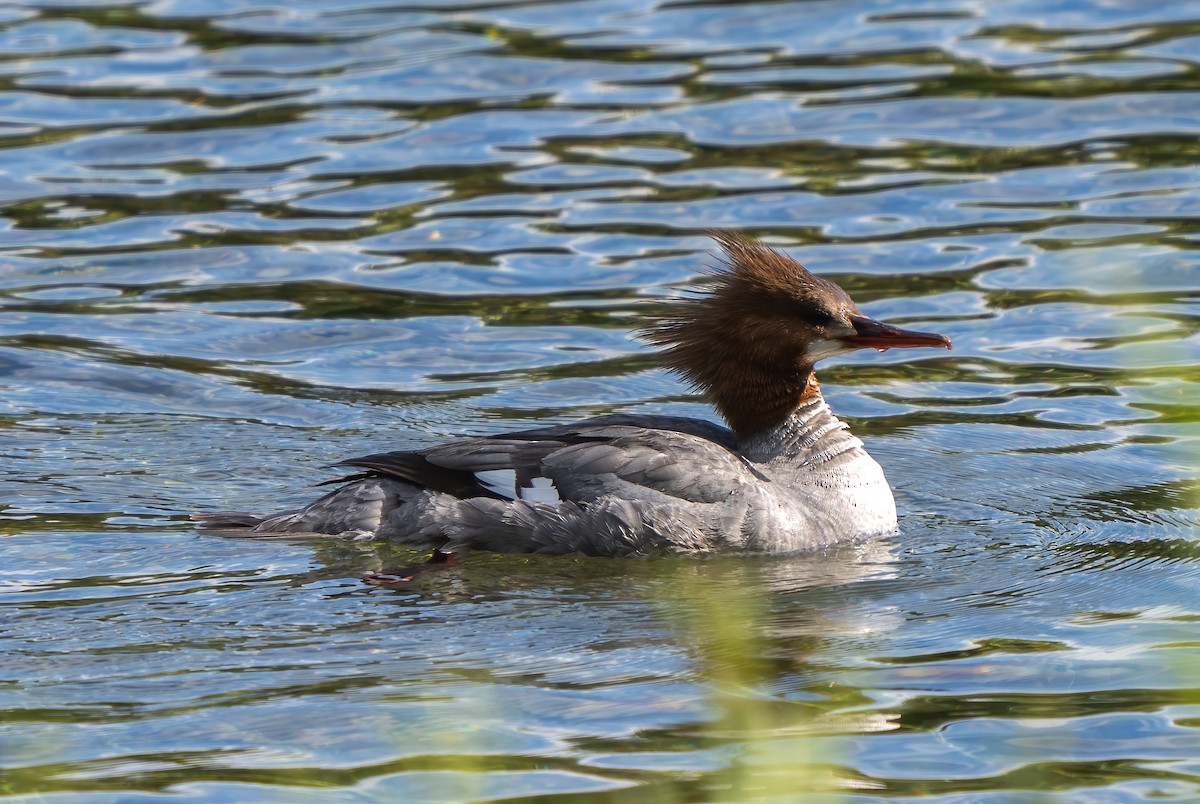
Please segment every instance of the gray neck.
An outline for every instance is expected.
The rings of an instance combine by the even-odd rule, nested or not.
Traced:
[[[818,390],[809,394],[789,416],[777,425],[752,436],[741,443],[741,450],[748,459],[757,463],[787,463],[798,469],[823,467],[839,458],[852,458],[855,451],[862,453],[862,442],[850,433],[846,425],[834,416]]]

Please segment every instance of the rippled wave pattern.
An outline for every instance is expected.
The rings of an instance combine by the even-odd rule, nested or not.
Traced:
[[[1197,424],[1200,414],[1200,7],[1192,0],[817,0],[747,3],[586,0],[578,2],[151,0],[132,4],[27,2],[0,6],[0,550],[0,795],[24,802],[569,800],[1062,802],[1200,798],[1200,685]],[[628,560],[472,555],[457,569],[395,592],[362,586],[359,575],[409,558],[401,549],[303,541],[238,541],[195,535],[185,518],[193,510],[276,508],[305,499],[337,458],[615,410],[711,415],[627,331],[638,310],[696,280],[714,227],[751,231],[842,283],[874,316],[951,335],[954,352],[853,356],[821,372],[831,405],[867,440],[897,489],[903,528],[896,537],[810,557]]]

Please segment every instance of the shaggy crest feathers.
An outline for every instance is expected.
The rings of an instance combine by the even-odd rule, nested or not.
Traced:
[[[819,329],[859,310],[840,287],[810,272],[794,259],[744,235],[728,232],[712,232],[723,253],[719,264],[709,268],[710,286],[672,305],[671,310],[649,318],[638,334],[661,349],[663,363],[708,396],[741,439],[784,420],[808,394],[818,391],[812,372],[813,361],[805,354],[805,346],[823,336]]]
[[[724,231],[714,231],[709,233],[721,248],[723,255],[720,267],[710,269],[709,274],[728,285],[743,284],[761,293],[774,293],[799,297],[819,293],[833,293],[845,297],[845,293],[836,285],[810,272],[793,258],[743,234]]]

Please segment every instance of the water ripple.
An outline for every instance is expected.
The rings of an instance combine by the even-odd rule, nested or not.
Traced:
[[[664,3],[659,0],[432,0],[401,10],[370,0],[316,0],[302,4],[157,0],[139,5],[33,3],[0,7],[0,429],[0,529],[6,556],[0,571],[0,766],[12,801],[354,801],[639,796],[661,800],[1081,800],[1197,797],[1196,538],[1200,501],[1195,468],[1198,190],[1195,2],[948,0]],[[815,555],[605,560],[483,555],[399,591],[368,588],[357,579],[421,557],[386,545],[196,536],[188,512],[298,505],[343,457],[615,411],[713,415],[627,333],[636,315],[702,281],[711,227],[746,229],[842,284],[871,315],[952,336],[954,352],[852,355],[823,368],[825,394],[885,467],[902,513],[898,535]]]

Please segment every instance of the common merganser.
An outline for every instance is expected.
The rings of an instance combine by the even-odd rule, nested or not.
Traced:
[[[868,318],[839,286],[810,272],[790,257],[740,234],[716,233],[724,257],[711,272],[711,285],[649,322],[640,334],[662,349],[663,362],[711,399],[731,429],[702,420],[656,415],[606,415],[575,423],[458,441],[422,450],[381,453],[339,462],[358,473],[329,482],[342,485],[302,509],[263,517],[241,513],[196,514],[206,527],[256,536],[311,534],[381,540],[434,549],[433,563],[445,561],[462,547],[508,552],[621,556],[659,551],[795,551],[891,531],[897,526],[894,498],[881,468],[826,404],[813,371],[816,361],[862,348],[952,347],[947,336],[899,329]]]

